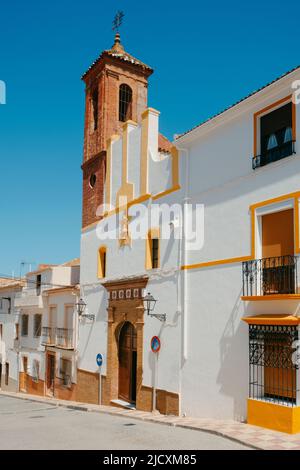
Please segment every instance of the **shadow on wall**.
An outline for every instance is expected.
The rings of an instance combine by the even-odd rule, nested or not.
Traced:
[[[217,383],[221,385],[220,392],[227,396],[233,398],[234,419],[242,421],[246,420],[246,412],[248,393],[248,330],[247,326],[241,319],[242,303],[241,298],[242,292],[240,292],[235,303],[228,321],[225,327],[220,343],[220,361],[221,367],[217,379]]]
[[[103,322],[103,327],[105,330],[105,335],[107,335],[107,294],[106,291],[104,295],[103,295],[97,312],[88,312],[95,314],[95,320],[94,322],[84,319],[80,321],[84,324],[90,324],[89,332],[85,340],[85,344],[82,350],[81,355],[81,362],[85,358],[85,354],[88,348],[90,342],[90,338],[94,329],[96,328],[96,324],[100,321]],[[89,294],[97,294],[101,293],[101,287],[97,286],[91,287],[86,288],[84,293],[86,296],[87,290]],[[82,337],[81,340],[82,342]]]

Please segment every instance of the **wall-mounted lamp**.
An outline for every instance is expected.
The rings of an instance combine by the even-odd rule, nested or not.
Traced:
[[[162,322],[165,322],[166,320],[166,314],[156,314],[152,313],[155,307],[157,301],[149,292],[144,298],[143,296],[144,309],[148,316],[150,316],[156,318]]]
[[[86,318],[93,321],[95,320],[95,315],[89,314],[84,314],[85,309],[87,305],[81,297],[78,302],[75,304],[77,309],[77,314],[78,312],[79,319]]]

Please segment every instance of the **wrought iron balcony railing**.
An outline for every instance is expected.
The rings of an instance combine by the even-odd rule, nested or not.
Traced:
[[[266,258],[243,262],[242,266],[243,278],[243,296],[261,296],[281,294],[293,294],[297,293],[297,257],[292,255],[285,255],[285,256]]]
[[[74,347],[74,333],[73,329],[63,328],[56,328],[56,346],[68,349],[73,349]]]
[[[272,149],[266,151],[264,154],[254,157],[252,161],[252,165],[253,169],[264,166],[268,164],[282,159],[295,154],[295,141],[290,141],[283,144]]]
[[[56,335],[55,328],[51,327],[42,327],[42,344],[49,345],[55,345],[56,341]]]

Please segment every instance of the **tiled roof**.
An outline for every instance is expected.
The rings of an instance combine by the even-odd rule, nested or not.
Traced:
[[[23,286],[25,282],[23,280],[8,278],[1,277],[0,280],[0,289],[4,288],[11,287]]]
[[[206,123],[212,120],[220,115],[244,101],[276,82],[295,71],[299,69],[300,69],[300,65],[295,67],[287,72],[276,78],[270,82],[256,90],[252,92],[238,101],[219,112],[197,125],[185,132],[177,136],[175,140],[179,139],[187,134],[200,127]]]
[[[80,258],[77,258],[73,259],[69,261],[62,264],[61,266],[67,267],[80,266]]]
[[[172,143],[164,136],[165,135],[159,134],[158,139],[158,150],[162,152],[169,153],[170,153],[172,147]]]
[[[141,61],[137,59],[127,52],[124,49],[120,41],[120,36],[118,32],[115,37],[115,42],[111,49],[103,51],[100,55],[91,65],[81,78],[84,79],[91,69],[97,64],[106,56],[115,58],[124,62],[139,66],[143,69],[150,75],[154,71],[151,67]]]

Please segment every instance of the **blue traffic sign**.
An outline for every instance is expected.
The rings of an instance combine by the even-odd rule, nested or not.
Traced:
[[[103,358],[102,354],[98,353],[96,357],[96,362],[99,367],[101,367],[103,363]]]

